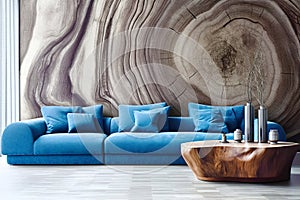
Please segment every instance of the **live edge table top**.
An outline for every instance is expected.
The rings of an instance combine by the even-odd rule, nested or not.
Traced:
[[[280,141],[276,144],[262,143],[257,143],[253,142],[245,143],[244,142],[238,143],[234,141],[229,140],[228,143],[221,143],[221,141],[217,140],[207,140],[205,141],[200,141],[183,143],[181,146],[181,147],[188,148],[194,148],[211,147],[215,147],[219,146],[219,147],[223,146],[224,147],[228,147],[253,148],[276,148],[292,146],[299,146],[300,144],[292,142],[286,142]]]
[[[300,148],[299,143],[287,142],[278,142],[277,144],[259,143],[236,143],[233,141],[229,141],[229,143],[221,143],[220,141],[212,140],[208,140],[206,141],[190,142],[181,144],[181,152],[183,157],[197,178],[201,180],[210,181],[227,181],[250,182],[269,182],[289,180],[291,167],[295,155]]]

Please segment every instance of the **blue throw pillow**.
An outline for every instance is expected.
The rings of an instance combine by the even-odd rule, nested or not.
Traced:
[[[235,129],[240,128],[242,128],[240,126],[244,118],[244,107],[243,105],[231,106],[214,106],[201,104],[193,103],[189,103],[188,106],[189,116],[192,117],[195,115],[195,112],[200,109],[209,109],[207,110],[217,109],[221,111],[224,121],[227,127],[229,132],[233,132]]]
[[[47,129],[46,133],[66,132],[68,131],[68,125],[67,114],[70,113],[77,113],[82,111],[81,107],[77,106],[73,107],[61,106],[43,106],[41,109],[42,114],[44,119],[45,119],[47,127]]]
[[[97,105],[95,105],[86,107],[82,107],[83,113],[92,114],[95,116],[98,121],[99,124],[102,130],[104,129],[103,124],[103,105],[99,104]]]
[[[77,113],[69,113],[67,114],[68,124],[68,132],[71,133],[103,133],[103,130],[102,130],[98,121],[94,115],[93,114]]]
[[[193,119],[194,117],[195,131],[198,132],[202,132],[221,133],[228,133],[228,129],[224,121],[224,119],[222,115],[221,110],[215,109],[198,109],[200,110],[196,110],[195,109]]]
[[[161,108],[166,106],[166,103],[164,102],[160,103],[143,105],[119,105],[119,132],[128,132],[131,130],[135,123],[134,112],[135,111],[149,110],[157,108]],[[166,123],[166,125],[163,129],[163,130],[167,130],[168,128],[168,123]]]
[[[132,127],[131,132],[160,132],[163,128],[168,119],[168,112],[170,107],[168,105],[167,107],[159,108],[143,111],[134,111],[135,124],[133,128]]]
[[[46,133],[64,133],[68,132],[68,123],[67,114],[70,113],[83,113],[92,114],[95,116],[99,123],[101,128],[103,129],[103,105],[99,104],[101,105],[87,106],[89,107],[71,106],[42,106],[41,110],[43,117],[46,121],[47,129]]]

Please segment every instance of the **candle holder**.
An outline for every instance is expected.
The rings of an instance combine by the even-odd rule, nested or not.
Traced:
[[[222,133],[222,138],[221,143],[229,143],[227,140],[226,134],[224,133]]]

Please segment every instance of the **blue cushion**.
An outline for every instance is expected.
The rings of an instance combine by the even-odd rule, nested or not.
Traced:
[[[43,106],[41,109],[42,114],[45,120],[47,125],[47,129],[46,133],[66,132],[68,131],[68,127],[67,114],[70,113],[81,112],[81,107],[77,106],[73,107],[57,106]]]
[[[197,114],[197,110],[201,110],[206,109],[210,110],[215,109],[220,110],[222,114],[224,121],[227,127],[229,132],[233,132],[235,129],[240,128],[242,122],[244,118],[244,107],[243,105],[231,106],[213,106],[200,104],[194,103],[189,103],[188,106],[189,116],[195,118],[193,117]]]
[[[164,102],[160,103],[143,105],[119,105],[119,132],[128,132],[131,130],[135,123],[134,116],[134,111],[148,110],[157,108],[161,108],[166,106],[166,103]],[[169,123],[166,123],[166,125],[163,130],[168,128],[167,125]]]
[[[168,119],[168,131],[175,132],[181,131],[182,132],[193,132],[195,127],[194,125],[193,118],[191,117],[175,117],[169,116]],[[111,117],[110,130],[110,134],[115,133],[119,131],[119,117],[113,117],[112,119]]]
[[[68,132],[68,123],[67,114],[70,113],[83,113],[92,114],[97,118],[100,125],[103,130],[103,121],[102,117],[103,113],[103,105],[98,105],[86,107],[74,106],[66,107],[68,106],[43,106],[41,109],[42,114],[45,120],[47,125],[47,129],[46,133],[57,133]]]
[[[103,120],[104,116],[103,118],[103,105],[101,104],[97,104],[99,105],[95,105],[86,107],[82,107],[83,113],[92,114],[93,114],[98,121],[99,124],[102,130],[104,129]]]
[[[110,134],[114,133],[119,132],[119,117],[113,117],[110,124]]]
[[[93,114],[77,113],[69,113],[67,114],[68,124],[69,129],[68,132],[71,133],[78,133],[76,132],[83,133],[103,133],[103,131],[100,126],[98,121],[94,115]]]
[[[163,128],[168,118],[168,112],[170,108],[170,106],[166,106],[168,107],[159,108],[143,111],[134,111],[135,124],[133,128],[132,127],[131,132],[160,132]]]
[[[224,121],[221,111],[217,109],[202,109],[194,111],[194,121],[195,127],[194,131],[198,132],[202,132],[221,133],[228,133],[228,129]]]
[[[175,155],[173,154],[181,155],[180,145],[185,142],[197,141],[210,140],[221,140],[223,136],[219,133],[213,133],[209,134],[201,132],[162,132],[158,134],[156,133],[134,133],[130,132],[126,133],[122,132],[112,134],[104,140],[104,151],[107,157],[112,154],[128,155],[134,153],[142,153],[146,157],[151,154],[162,155]],[[226,134],[228,140],[233,140],[233,133],[228,133],[230,134]]]
[[[55,134],[47,134],[43,135],[37,139],[34,143],[34,155],[72,155],[99,154],[103,154],[103,145],[106,135],[102,133],[92,133],[78,134],[60,133]]]

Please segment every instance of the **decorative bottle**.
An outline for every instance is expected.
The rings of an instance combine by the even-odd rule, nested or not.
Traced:
[[[264,106],[260,106],[259,110],[258,111],[258,142],[261,143],[267,143],[268,139],[267,132],[267,121],[268,115],[267,110]]]
[[[246,143],[249,142],[254,142],[254,107],[250,104],[252,103],[248,102],[247,103],[244,107],[244,115],[245,123],[244,136],[244,140]]]

